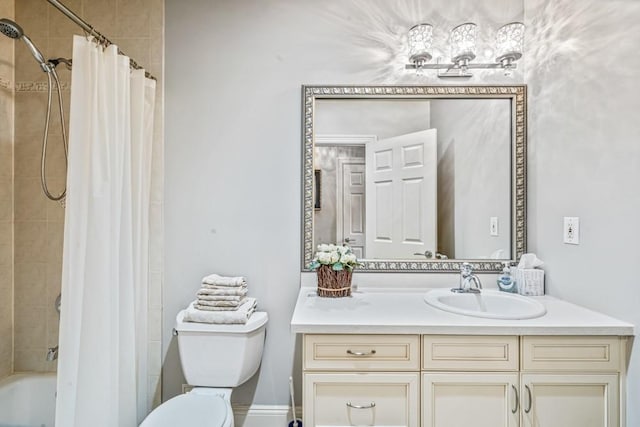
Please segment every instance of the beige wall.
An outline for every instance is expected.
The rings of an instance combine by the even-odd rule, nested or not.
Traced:
[[[15,371],[54,371],[57,363],[45,361],[46,349],[58,344],[58,316],[53,306],[60,289],[64,216],[62,204],[47,200],[40,187],[40,151],[47,99],[46,77],[25,46],[20,43],[16,45],[15,195]],[[63,3],[118,45],[121,49],[158,78],[154,175],[152,194],[152,225],[150,310],[149,361],[150,370],[149,385],[150,395],[158,396],[161,364],[160,330],[162,263],[162,101],[162,80],[164,5],[160,0],[67,0]],[[15,2],[16,21],[44,54],[45,58],[72,57],[72,34],[82,34],[82,30],[49,4],[41,0],[21,0]],[[48,173],[50,190],[56,194],[64,187],[65,170],[57,108],[54,106],[48,152]],[[70,72],[61,66],[58,70],[63,83],[65,107],[68,111]]]
[[[13,213],[13,122],[14,98],[13,94],[14,74],[14,44],[12,40],[3,36],[0,39],[0,379],[12,373],[13,353]],[[0,0],[0,17],[13,18],[14,14],[14,0]]]

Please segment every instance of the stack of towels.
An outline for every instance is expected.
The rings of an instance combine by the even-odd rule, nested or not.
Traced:
[[[201,287],[196,294],[197,299],[190,304],[185,313],[184,320],[194,322],[224,324],[245,324],[256,309],[256,298],[247,297],[247,285],[245,277],[226,277],[213,274],[203,277]]]

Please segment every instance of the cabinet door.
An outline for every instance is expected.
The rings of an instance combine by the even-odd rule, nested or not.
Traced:
[[[353,426],[373,426],[418,427],[419,410],[418,391],[419,373],[304,373],[304,425],[316,427]]]
[[[424,373],[423,378],[423,408],[422,423],[423,427],[517,427],[519,422],[518,373],[468,373]]]
[[[618,379],[617,374],[593,374],[589,375],[571,374],[567,375],[557,374],[522,374],[521,381],[521,401],[524,427],[565,427],[569,426],[592,427],[618,427],[619,411],[619,402]]]

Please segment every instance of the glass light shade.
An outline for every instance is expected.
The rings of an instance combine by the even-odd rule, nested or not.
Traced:
[[[451,48],[451,58],[452,62],[456,63],[460,61],[468,61],[473,60],[476,56],[476,40],[477,26],[473,23],[464,23],[454,28],[451,32],[450,38]]]
[[[430,50],[431,50],[433,37],[433,27],[429,24],[419,24],[412,27],[408,32],[409,58],[410,62],[414,63],[428,62],[432,57]]]
[[[523,23],[517,22],[509,23],[498,29],[496,36],[496,61],[501,62],[505,60],[510,61],[516,61],[522,57],[524,45],[524,35],[525,27]]]

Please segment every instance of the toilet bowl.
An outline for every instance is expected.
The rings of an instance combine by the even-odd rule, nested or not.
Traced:
[[[149,414],[139,427],[234,427],[230,398],[233,388],[243,384],[257,372],[261,361],[268,317],[266,312],[255,312],[244,325],[228,325],[184,322],[184,310],[176,316],[175,331],[177,335],[180,360],[187,383],[193,387],[191,391],[168,400]]]

